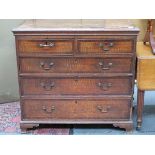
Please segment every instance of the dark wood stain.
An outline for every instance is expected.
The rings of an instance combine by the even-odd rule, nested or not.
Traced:
[[[132,101],[135,72],[135,62],[136,40],[138,32],[137,30],[129,31],[108,31],[93,31],[48,31],[13,31],[16,38],[16,45],[19,82],[21,101],[21,129],[34,127],[40,124],[69,123],[91,123],[95,124],[100,123],[110,123],[121,128],[124,128],[128,131],[132,130],[133,126],[132,117]]]

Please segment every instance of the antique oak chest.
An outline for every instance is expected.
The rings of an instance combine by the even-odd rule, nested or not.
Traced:
[[[34,127],[40,124],[112,124],[116,127],[124,128],[128,131],[132,130],[133,125],[132,116],[132,107],[135,67],[136,39],[137,39],[138,29],[134,27],[121,26],[111,27],[105,23],[85,24],[74,21],[74,23],[65,22],[60,20],[40,21],[31,20],[13,30],[15,36],[16,44],[18,70],[21,110],[21,129],[25,129]]]

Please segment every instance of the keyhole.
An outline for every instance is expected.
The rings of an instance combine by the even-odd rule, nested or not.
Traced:
[[[77,82],[78,82],[78,77],[75,77],[74,81]]]

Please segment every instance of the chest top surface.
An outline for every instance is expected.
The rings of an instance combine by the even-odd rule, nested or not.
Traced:
[[[58,31],[83,31],[104,31],[114,31],[114,32],[118,31],[122,32],[123,31],[131,33],[132,32],[137,32],[140,30],[128,21],[130,20],[77,20],[60,20],[56,19],[58,20],[25,20],[25,22],[18,27],[14,29],[13,30],[14,33],[19,32],[35,32]]]

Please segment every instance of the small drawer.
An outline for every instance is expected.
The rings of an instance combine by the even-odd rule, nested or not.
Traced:
[[[74,40],[19,40],[18,43],[18,47],[19,47],[18,51],[20,52],[31,53],[48,53],[52,54],[53,52],[53,54],[64,53],[72,53],[73,51],[73,44]]]
[[[130,107],[131,105],[130,100],[124,99],[117,99],[113,100],[111,99],[107,99],[97,100],[99,99],[93,100],[75,100],[71,99],[61,100],[53,100],[55,99],[49,100],[29,100],[27,99],[22,101],[22,117],[23,119],[34,120],[45,120],[56,119],[54,120],[61,119],[91,119],[114,120],[129,119],[130,117]]]
[[[78,43],[78,48],[79,52],[84,53],[131,53],[133,48],[133,44],[132,40],[79,40]]]
[[[21,64],[20,71],[22,73],[131,73],[132,69],[132,62],[131,58],[20,58],[20,66]]]
[[[118,95],[127,95],[131,94],[131,80],[129,77],[109,78],[80,78],[76,77],[74,78],[62,78],[64,79],[58,78],[40,78],[36,79],[30,78],[25,78],[21,79],[22,89],[22,94],[25,95],[107,95],[111,94]]]

